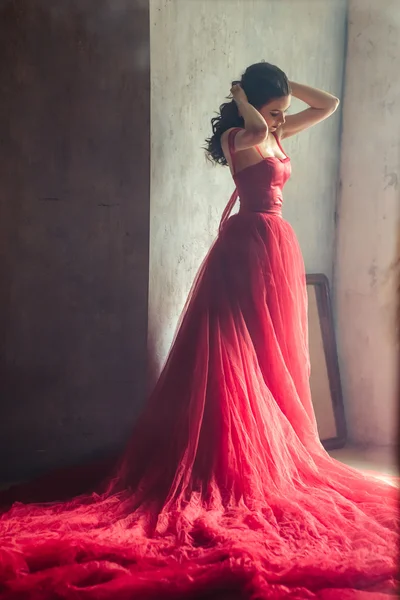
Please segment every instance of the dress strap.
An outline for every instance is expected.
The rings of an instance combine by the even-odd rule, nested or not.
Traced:
[[[277,132],[272,132],[276,140],[277,144],[279,148],[282,152],[286,158],[288,158],[287,154],[286,154],[281,145],[280,140],[276,133]]]
[[[258,145],[256,146],[255,147],[261,157],[262,158],[264,159],[265,158],[260,149]]]
[[[240,130],[240,128],[235,128],[231,129],[228,135],[228,146],[230,154],[232,165],[232,171],[234,175],[236,171],[235,164],[235,155],[236,151],[235,146],[235,138],[237,134]]]
[[[231,196],[229,201],[224,210],[222,215],[219,227],[219,234],[222,230],[231,213],[236,202],[238,198],[238,192],[236,188],[235,189]],[[236,154],[235,145],[235,138],[237,134],[240,130],[240,128],[232,128],[228,135],[228,146],[230,154],[232,165],[232,174],[235,175],[236,168],[235,167],[235,152]]]

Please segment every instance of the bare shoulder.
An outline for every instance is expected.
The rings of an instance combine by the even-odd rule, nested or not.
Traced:
[[[264,130],[257,129],[253,131],[242,128],[230,128],[221,135],[221,144],[224,151],[229,148],[229,136],[230,132],[235,130],[236,134],[234,138],[233,147],[234,152],[239,151],[247,150],[264,142],[268,133],[268,129]]]
[[[229,136],[232,131],[236,131],[237,132],[236,136],[240,131],[245,131],[241,128],[232,127],[227,130],[221,135],[221,145],[228,147],[229,143]]]

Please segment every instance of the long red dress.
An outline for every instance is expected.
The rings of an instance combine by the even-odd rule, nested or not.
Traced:
[[[319,442],[310,394],[305,271],[299,246],[291,226],[281,217],[282,189],[290,174],[290,159],[266,158],[234,175],[240,202],[239,213],[228,218],[236,193],[226,209],[218,237],[200,269],[191,292],[164,370],[133,432],[131,441],[118,467],[102,492],[52,504],[16,504],[0,517],[0,600],[11,600],[246,599],[381,600],[396,596],[398,500],[397,488],[331,459]],[[229,138],[234,160],[233,131]]]

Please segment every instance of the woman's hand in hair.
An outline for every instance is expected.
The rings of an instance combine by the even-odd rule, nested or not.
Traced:
[[[248,103],[248,100],[246,94],[241,86],[239,82],[234,82],[233,81],[232,86],[230,91],[233,99],[236,103],[238,107],[240,111],[240,105],[246,103]]]

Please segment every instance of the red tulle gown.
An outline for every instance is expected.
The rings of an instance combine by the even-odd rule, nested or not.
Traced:
[[[166,366],[134,430],[130,443],[116,471],[99,493],[51,504],[15,504],[0,519],[0,600],[92,600],[263,599],[381,600],[396,596],[398,495],[394,486],[357,471],[330,458],[320,444],[310,396],[305,273],[300,249],[292,228],[281,216],[282,189],[290,174],[290,159],[266,158],[234,175],[237,190],[226,209],[217,239],[199,271],[186,306]],[[228,218],[238,193],[240,212]],[[230,135],[230,148],[234,159],[234,129]]]

